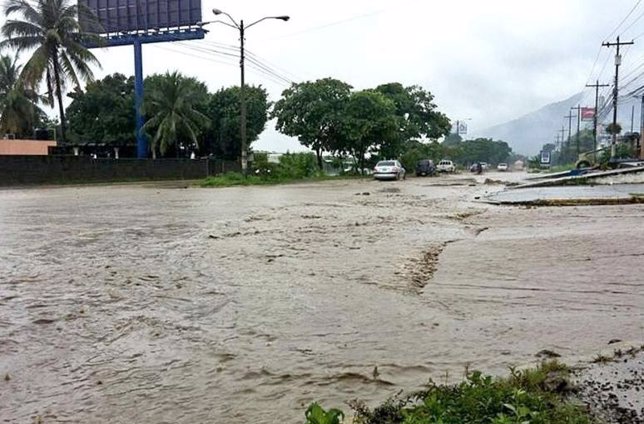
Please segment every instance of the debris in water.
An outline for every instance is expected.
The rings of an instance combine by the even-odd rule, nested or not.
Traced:
[[[35,324],[51,324],[55,322],[57,320],[53,319],[42,318],[34,321],[32,322]]]
[[[540,357],[553,358],[557,358],[561,357],[561,355],[551,350],[545,349],[540,351],[534,356]]]

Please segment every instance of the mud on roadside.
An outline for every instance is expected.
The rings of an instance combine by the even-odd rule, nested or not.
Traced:
[[[620,424],[644,424],[644,345],[638,348],[616,349],[612,358],[604,356],[598,356],[591,364],[577,368],[574,373],[574,380],[578,391],[577,396],[587,407],[592,415],[602,422]]]

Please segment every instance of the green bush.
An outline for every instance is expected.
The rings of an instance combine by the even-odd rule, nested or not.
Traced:
[[[309,178],[318,175],[318,169],[315,155],[311,153],[286,153],[280,157],[280,162],[277,171],[279,177],[287,179],[298,179]]]
[[[230,172],[219,176],[212,176],[205,179],[201,184],[202,187],[216,187],[239,186],[256,185],[266,183],[262,178],[254,175],[250,175],[245,178],[243,174],[235,172]]]
[[[566,401],[568,369],[555,361],[553,362],[545,362],[535,369],[524,371],[511,370],[511,375],[504,379],[495,379],[478,372],[469,373],[465,380],[457,385],[438,385],[430,382],[426,390],[404,398],[394,398],[371,410],[359,402],[351,404],[356,414],[355,424],[478,424],[482,423],[497,424],[590,424],[590,419],[584,410]]]
[[[619,159],[628,158],[633,158],[633,152],[631,148],[628,144],[622,143],[617,143],[615,151],[615,158]],[[608,164],[611,158],[611,148],[608,148],[602,152],[598,159],[599,163],[603,165]]]

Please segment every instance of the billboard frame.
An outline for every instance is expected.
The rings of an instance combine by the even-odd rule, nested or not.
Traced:
[[[138,159],[146,159],[149,155],[147,139],[143,130],[144,120],[141,110],[144,96],[142,48],[142,44],[203,39],[207,31],[203,29],[201,20],[185,24],[170,25],[168,11],[168,26],[159,28],[139,27],[122,31],[108,32],[101,27],[102,32],[92,31],[100,37],[101,43],[84,43],[89,48],[95,48],[114,47],[132,45],[134,49],[135,81],[134,100],[137,153]],[[117,4],[117,14],[122,2],[129,9],[128,2],[136,2],[138,9],[141,2],[145,2],[147,11],[147,0],[102,0],[108,9],[110,4]],[[78,0],[79,9],[89,10],[100,23],[99,15],[89,5],[90,0]],[[201,0],[190,0],[197,2],[200,10],[199,17],[201,19]],[[177,4],[186,0],[176,0]],[[82,20],[79,13],[79,20],[82,26]],[[137,15],[136,20],[137,24],[140,22]],[[171,0],[166,0],[169,6]]]

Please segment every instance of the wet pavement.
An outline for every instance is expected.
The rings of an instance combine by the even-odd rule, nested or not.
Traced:
[[[184,423],[205,422],[248,423],[300,422],[311,400],[347,409],[343,402],[357,397],[376,403],[402,389],[415,390],[430,378],[458,380],[467,366],[502,375],[510,365],[532,363],[541,349],[555,350],[568,362],[591,357],[611,339],[641,340],[644,333],[644,284],[638,272],[644,255],[643,205],[529,209],[495,207],[473,201],[504,187],[481,184],[485,178],[464,175],[393,182],[348,181],[268,187],[208,189],[126,185],[0,191],[0,378],[0,422]]]
[[[584,185],[576,186],[544,187],[524,188],[511,190],[507,190],[489,195],[485,199],[489,201],[509,204],[530,202],[538,200],[582,199],[627,199],[631,198],[633,194],[644,194],[644,184],[615,184],[613,185],[604,185],[588,186]]]

